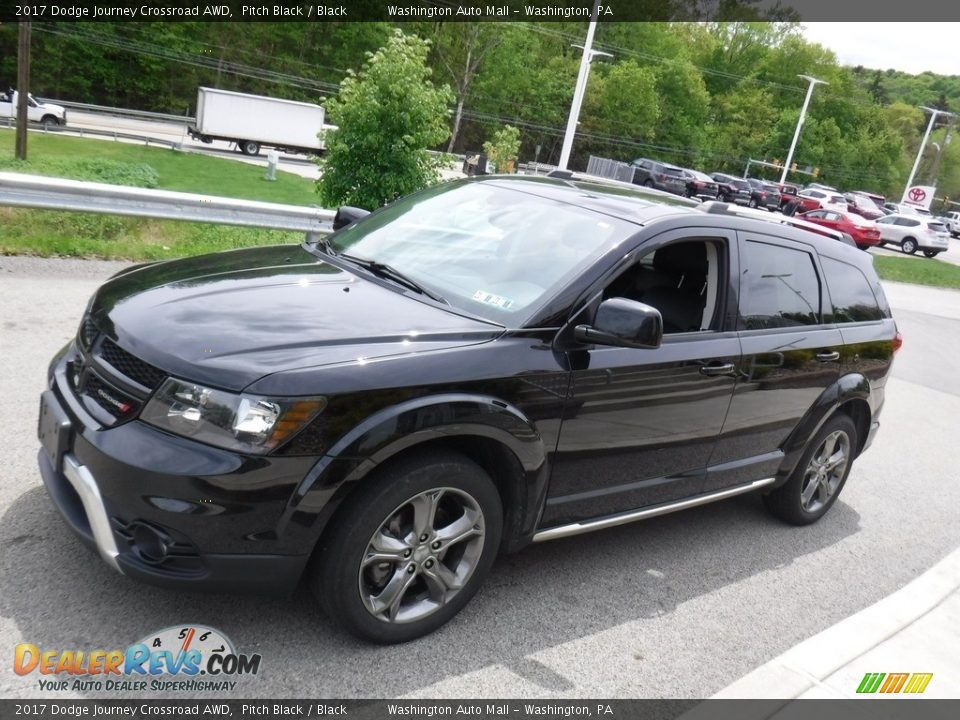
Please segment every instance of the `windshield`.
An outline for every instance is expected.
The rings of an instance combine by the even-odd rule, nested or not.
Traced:
[[[928,225],[929,230],[936,233],[944,233],[948,230],[944,224],[937,222],[929,222]]]
[[[331,236],[328,243],[335,252],[386,264],[447,300],[451,305],[499,323],[516,326],[553,293],[614,244],[638,230],[633,224],[578,207],[484,182],[454,183],[434,187],[393,203],[368,218]]]

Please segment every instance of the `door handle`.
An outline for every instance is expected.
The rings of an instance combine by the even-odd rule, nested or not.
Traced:
[[[821,352],[816,355],[816,359],[821,362],[832,362],[836,361],[840,359],[840,353],[837,351],[831,351],[827,352]]]
[[[736,366],[732,363],[725,363],[723,364],[715,364],[703,365],[698,369],[701,375],[713,377],[711,376],[732,375],[734,372]]]

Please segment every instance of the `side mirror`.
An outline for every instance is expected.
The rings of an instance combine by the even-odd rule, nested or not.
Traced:
[[[598,308],[593,325],[577,325],[574,330],[574,337],[581,343],[652,349],[660,346],[663,334],[663,323],[660,311],[643,303],[620,297],[604,300]]]
[[[355,207],[349,206],[342,206],[338,209],[333,222],[333,229],[338,230],[369,215],[370,211]]]

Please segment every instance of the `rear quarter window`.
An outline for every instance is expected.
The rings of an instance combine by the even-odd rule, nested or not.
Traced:
[[[821,264],[825,277],[833,308],[833,321],[837,323],[848,323],[874,321],[890,317],[890,310],[878,280],[871,282],[859,268],[844,262],[821,256]]]

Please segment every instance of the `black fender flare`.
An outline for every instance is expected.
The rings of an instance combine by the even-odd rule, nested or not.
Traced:
[[[853,400],[861,400],[869,404],[871,389],[869,378],[860,373],[854,372],[843,375],[823,391],[788,437],[783,446],[784,457],[777,474],[777,482],[774,487],[783,483],[791,474],[809,442],[825,423],[842,405]]]
[[[433,440],[461,438],[482,438],[500,443],[513,454],[525,477],[527,488],[518,488],[526,507],[535,507],[546,491],[547,454],[541,436],[534,423],[513,405],[492,396],[466,393],[446,393],[416,398],[379,410],[358,424],[335,443],[315,464],[294,490],[277,525],[277,536],[281,535],[291,523],[311,527],[315,538],[320,535],[342,501],[380,465],[401,452]]]

